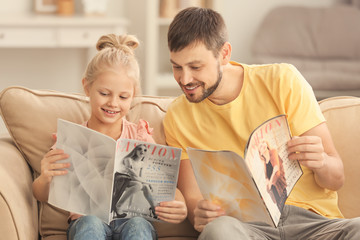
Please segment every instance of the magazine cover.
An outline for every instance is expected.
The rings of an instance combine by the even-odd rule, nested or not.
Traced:
[[[64,120],[58,118],[57,140],[56,147],[63,150],[71,156],[64,161],[70,162],[72,166],[68,169],[68,174],[54,177],[51,183],[48,202],[53,205],[68,211],[84,215],[95,215],[107,223],[116,218],[129,218],[135,216],[141,216],[151,220],[157,219],[154,213],[154,207],[162,201],[169,201],[174,199],[175,195],[180,161],[181,149],[157,144],[128,139],[120,139],[116,141],[105,135],[81,125]]]
[[[277,226],[286,200],[294,186],[302,174],[302,170],[298,161],[292,161],[288,159],[287,147],[287,143],[291,136],[286,117],[285,115],[280,115],[265,122],[253,131],[247,143],[244,155],[244,159],[236,153],[229,151],[211,151],[189,148],[187,150],[199,187],[205,199],[207,199],[221,206],[225,210],[228,215],[235,217],[245,222],[264,222],[273,226]]]

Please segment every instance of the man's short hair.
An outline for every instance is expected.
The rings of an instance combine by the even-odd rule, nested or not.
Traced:
[[[184,9],[177,14],[169,27],[168,36],[168,47],[171,52],[175,52],[180,51],[191,44],[196,43],[203,43],[207,49],[213,52],[215,57],[217,57],[221,48],[228,40],[228,36],[226,26],[224,20],[220,14],[212,9],[195,7],[191,7]]]

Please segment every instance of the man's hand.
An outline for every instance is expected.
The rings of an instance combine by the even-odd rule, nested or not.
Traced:
[[[305,136],[301,137],[293,137],[288,143],[289,159],[294,160],[298,160],[301,165],[305,166],[314,171],[314,170],[322,168],[325,165],[326,153],[325,153],[321,138],[317,136]]]
[[[225,212],[218,206],[214,204],[207,200],[200,200],[197,205],[194,211],[194,216],[195,214],[194,221],[194,227],[197,231],[202,232],[206,224],[207,224],[212,221],[216,218],[220,216],[224,216]]]
[[[304,133],[299,137],[293,137],[288,143],[289,159],[298,160],[301,165],[306,167],[313,171],[316,183],[321,187],[335,191],[340,189],[344,182],[344,172],[342,160],[336,150],[326,123],[322,123]]]

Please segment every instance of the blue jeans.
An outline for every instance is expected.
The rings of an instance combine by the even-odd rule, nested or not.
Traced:
[[[78,219],[71,221],[67,231],[67,239],[70,240],[103,240],[144,240],[157,239],[156,231],[150,222],[145,219],[141,217],[136,217],[128,219],[116,219],[110,223],[110,226],[95,216],[83,216]]]

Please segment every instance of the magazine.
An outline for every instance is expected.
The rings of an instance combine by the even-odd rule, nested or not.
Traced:
[[[244,158],[231,151],[210,151],[191,148],[187,148],[188,155],[191,162],[196,179],[203,197],[222,207],[228,215],[235,217],[244,222],[263,222],[276,227],[279,221],[282,210],[286,200],[294,186],[303,173],[298,161],[288,160],[287,143],[291,136],[287,120],[285,115],[280,115],[268,120],[255,129],[250,136],[245,149]]]
[[[110,137],[81,125],[64,120],[58,118],[57,141],[55,146],[71,156],[62,162],[71,162],[71,167],[67,169],[69,174],[54,177],[51,183],[48,202],[52,205],[74,213],[85,215],[95,215],[108,224],[115,218],[130,218],[136,216],[140,216],[150,220],[157,220],[154,209],[160,202],[174,200],[177,183],[181,152],[181,149],[172,147],[129,139],[120,139],[116,141]]]

